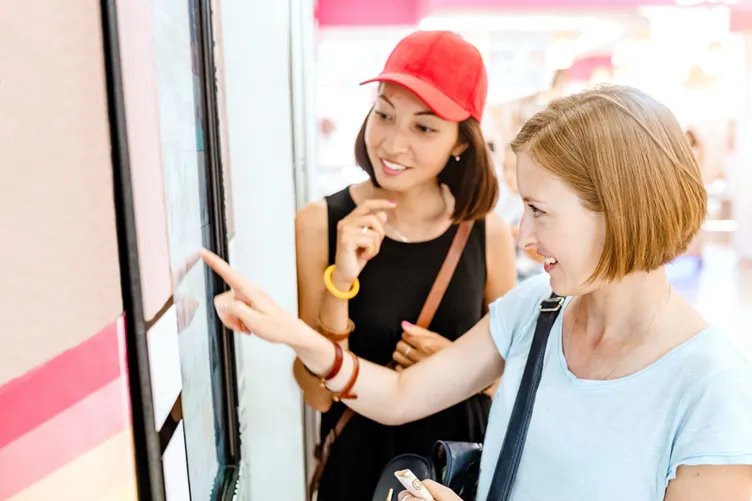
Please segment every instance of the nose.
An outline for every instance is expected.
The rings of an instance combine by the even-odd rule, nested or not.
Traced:
[[[537,245],[537,237],[534,228],[532,218],[526,210],[520,222],[517,242],[517,246],[521,249],[534,249]]]
[[[396,126],[389,129],[383,142],[382,146],[386,153],[391,156],[396,156],[404,153],[408,151],[409,146],[408,145],[407,136],[400,128]]]

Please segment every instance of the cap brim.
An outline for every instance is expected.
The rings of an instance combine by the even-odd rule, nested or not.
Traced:
[[[471,116],[469,112],[464,109],[432,85],[412,75],[397,73],[382,73],[377,77],[361,82],[361,85],[374,82],[390,82],[398,84],[408,89],[418,96],[439,117],[449,121],[458,122],[464,121]]]

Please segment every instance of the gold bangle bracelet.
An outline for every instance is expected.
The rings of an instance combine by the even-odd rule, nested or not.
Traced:
[[[347,292],[343,292],[335,287],[332,281],[332,275],[336,265],[331,265],[325,269],[323,278],[325,286],[329,293],[333,295],[336,299],[347,300],[351,299],[358,294],[360,286],[359,280],[356,277],[353,282],[351,290]]]
[[[333,331],[324,325],[321,320],[320,315],[318,319],[318,330],[323,336],[332,341],[338,342],[343,341],[348,339],[350,335],[354,330],[355,326],[352,320],[348,318],[348,326],[346,331],[342,332],[337,332]]]

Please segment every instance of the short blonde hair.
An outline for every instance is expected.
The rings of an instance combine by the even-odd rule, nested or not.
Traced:
[[[606,227],[605,244],[598,264],[590,279],[617,280],[635,271],[652,271],[670,262],[684,251],[699,230],[706,216],[707,195],[698,165],[682,128],[668,108],[641,91],[630,87],[606,85],[554,100],[543,110],[526,122],[511,145],[515,153],[526,152],[541,166],[566,182],[578,195],[587,209],[605,214]]]

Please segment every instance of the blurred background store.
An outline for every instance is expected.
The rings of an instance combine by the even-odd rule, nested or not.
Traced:
[[[319,0],[317,8],[318,31],[316,49],[317,187],[321,196],[366,177],[353,161],[352,143],[374,96],[374,87],[357,85],[366,76],[378,71],[397,40],[414,29],[446,29],[456,31],[476,45],[484,56],[489,72],[489,98],[484,130],[493,147],[499,172],[514,168],[507,146],[523,122],[552,99],[600,83],[617,83],[639,87],[669,106],[683,125],[696,152],[709,194],[708,218],[700,234],[685,254],[669,267],[673,283],[713,321],[738,334],[741,344],[752,347],[748,326],[752,316],[752,203],[749,196],[752,180],[752,2],[741,0],[578,0],[565,2],[557,0],[381,0]],[[498,211],[513,218],[514,194],[504,185]]]

